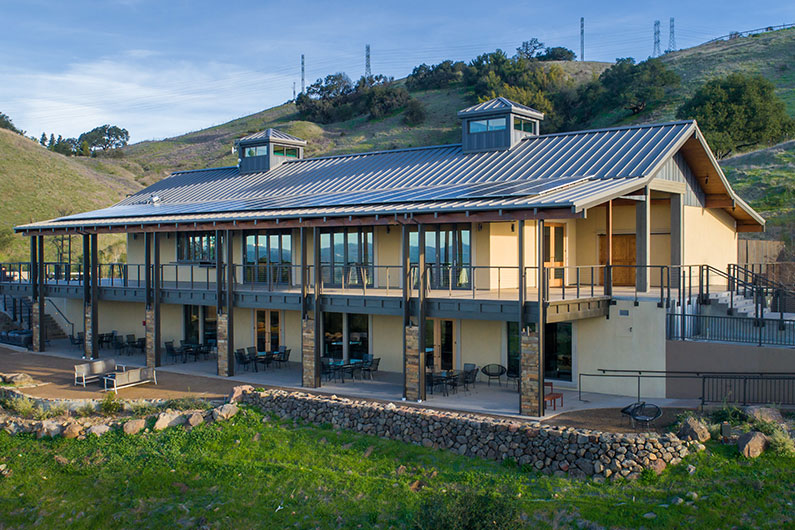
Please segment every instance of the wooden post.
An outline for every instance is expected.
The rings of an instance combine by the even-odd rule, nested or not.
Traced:
[[[98,270],[99,266],[98,259],[98,235],[95,233],[90,235],[91,257],[91,339],[91,359],[99,359],[98,330]]]
[[[419,364],[418,369],[418,395],[420,400],[426,401],[426,384],[425,380],[426,360],[426,311],[425,304],[427,277],[425,258],[426,260],[425,247],[425,230],[424,225],[418,224],[418,248],[419,252],[418,263],[419,284],[418,303],[418,331],[417,335],[418,339]]]

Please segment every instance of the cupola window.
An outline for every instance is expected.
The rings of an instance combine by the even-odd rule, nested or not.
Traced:
[[[473,120],[469,122],[469,133],[478,133],[503,130],[506,130],[506,117],[499,117],[501,118],[496,118],[477,120]]]
[[[535,124],[532,120],[528,120],[518,117],[514,117],[514,130],[528,133],[535,134]]]
[[[274,154],[278,156],[284,156],[290,158],[298,158],[299,153],[297,148],[289,147],[274,145]]]

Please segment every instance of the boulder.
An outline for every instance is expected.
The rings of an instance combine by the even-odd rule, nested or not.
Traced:
[[[159,431],[169,427],[180,425],[185,423],[185,417],[178,412],[171,412],[167,411],[159,414],[153,428],[155,431]]]
[[[133,435],[138,433],[145,428],[146,422],[144,419],[133,419],[128,421],[123,424],[123,432],[128,435]]]
[[[216,421],[229,419],[234,416],[239,412],[239,408],[233,404],[230,403],[214,408],[212,412],[213,418]]]
[[[13,373],[9,374],[3,374],[3,382],[8,384],[21,385],[25,385],[32,384],[36,382],[32,377],[27,374],[21,373]]]
[[[678,432],[678,437],[683,440],[694,440],[700,442],[702,442],[710,439],[710,434],[705,424],[699,420],[693,417],[687,417],[682,423]]]
[[[662,473],[666,469],[667,465],[664,460],[660,459],[655,459],[650,462],[647,467],[652,470],[658,475]]]
[[[68,423],[64,429],[62,434],[64,439],[73,439],[78,437],[82,433],[82,428],[79,424],[75,423]]]
[[[97,436],[101,436],[106,433],[110,431],[110,426],[105,424],[99,424],[91,426],[88,430],[88,434],[93,434]]]
[[[744,409],[745,412],[749,417],[760,421],[778,423],[784,423],[784,419],[779,410],[770,407],[758,406],[749,406]]]
[[[763,433],[756,431],[751,431],[741,436],[738,440],[738,449],[743,456],[747,458],[755,458],[761,455],[767,447],[768,443],[768,439]]]
[[[251,385],[240,385],[234,387],[231,392],[228,399],[229,403],[235,403],[239,401],[242,396],[244,392],[250,392],[254,390],[254,387]]]
[[[43,420],[36,431],[37,438],[49,437],[53,437],[57,436],[61,434],[63,430],[63,426],[59,423],[51,420]]]
[[[188,416],[186,421],[188,426],[192,428],[204,422],[204,418],[201,412],[194,412]]]

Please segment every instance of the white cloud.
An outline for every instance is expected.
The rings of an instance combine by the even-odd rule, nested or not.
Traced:
[[[3,111],[12,117],[18,126],[37,136],[43,131],[61,134],[66,137],[74,136],[107,122],[127,128],[133,141],[171,136],[222,122],[278,104],[291,97],[292,72],[266,74],[232,65],[217,63],[168,62],[157,54],[146,50],[132,50],[117,58],[72,64],[59,72],[7,71],[0,89],[0,99],[3,103]]]

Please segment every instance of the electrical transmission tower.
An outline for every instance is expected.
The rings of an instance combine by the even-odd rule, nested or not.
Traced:
[[[669,22],[669,38],[668,51],[672,52],[676,50],[675,32],[674,17],[670,17]]]
[[[584,46],[584,17],[581,17],[580,22],[580,57],[581,61],[585,61]]]
[[[654,47],[652,56],[657,57],[661,55],[660,44],[660,21],[655,19],[654,26]]]
[[[296,84],[297,83],[293,82],[293,100],[297,99],[296,98]]]
[[[305,58],[304,54],[301,54],[301,93],[303,94],[305,91]]]
[[[370,45],[368,44],[367,44],[365,50],[365,77],[367,78],[371,77],[372,73],[371,72],[370,49]]]

